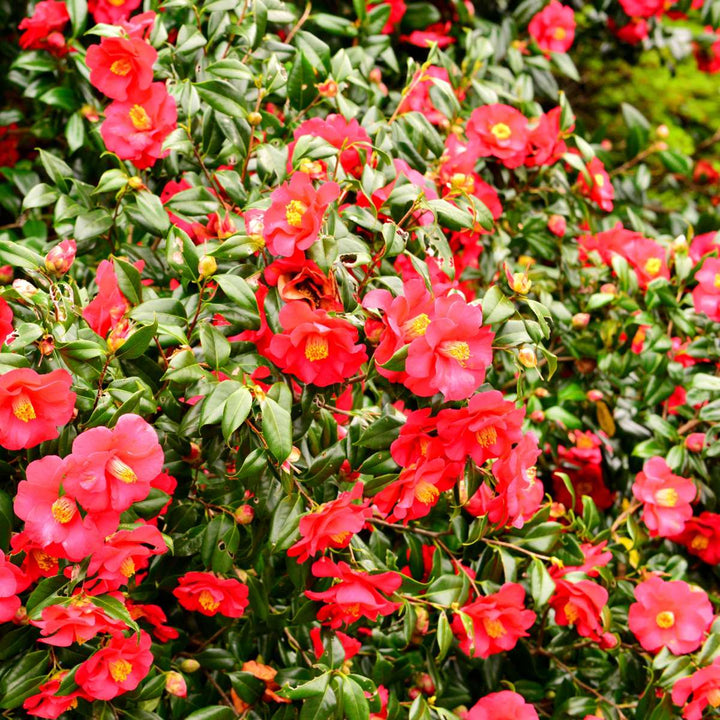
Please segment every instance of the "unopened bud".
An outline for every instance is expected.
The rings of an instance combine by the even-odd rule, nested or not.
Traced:
[[[423,635],[427,634],[429,627],[429,615],[427,610],[423,607],[417,607],[416,610],[416,621],[415,630],[418,634]]]
[[[255,512],[252,506],[246,504],[240,506],[236,509],[234,513],[234,517],[237,523],[241,525],[247,525],[253,522]]]
[[[601,391],[594,389],[590,389],[592,390],[587,391],[586,396],[589,401],[593,402],[597,402],[603,400],[604,396]]]
[[[135,190],[141,190],[146,188],[142,180],[139,176],[133,176],[129,178],[127,182],[128,186]]]
[[[166,681],[165,688],[168,693],[174,696],[183,698],[187,696],[187,686],[184,678],[178,671],[169,671],[166,675]]]
[[[200,667],[200,663],[196,660],[192,658],[188,658],[183,660],[180,666],[183,672],[189,673],[193,673],[197,671]]]
[[[547,225],[549,231],[558,237],[562,237],[566,234],[567,223],[565,217],[554,214],[549,217]]]
[[[702,452],[705,444],[705,435],[702,433],[690,433],[685,439],[684,444],[688,451],[695,453]]]
[[[45,265],[47,272],[53,275],[60,276],[68,272],[75,259],[77,247],[74,239],[66,239],[61,242],[50,250],[45,257]]]
[[[200,260],[198,264],[198,272],[201,279],[203,279],[211,276],[217,271],[217,262],[213,256],[205,255]]]
[[[542,387],[539,387],[534,390],[534,395],[541,398],[545,398],[549,396],[551,394],[550,393],[547,389]]]
[[[571,322],[573,329],[583,329],[588,325],[591,318],[590,314],[586,313],[576,313],[572,318]]]
[[[543,422],[545,419],[545,413],[541,410],[536,410],[530,413],[529,417],[532,422],[539,423]]]
[[[369,75],[369,79],[372,83],[376,84],[380,84],[382,81],[382,72],[380,68],[376,67],[370,71]]]
[[[316,85],[317,90],[320,96],[327,98],[332,98],[336,96],[338,92],[338,85],[334,80],[330,79],[322,83]]]
[[[519,294],[524,295],[528,294],[532,286],[532,282],[526,273],[513,273],[510,285],[513,291]]]
[[[686,254],[689,250],[687,239],[684,235],[680,235],[675,238],[671,245],[672,249],[675,254]]]
[[[518,360],[523,367],[528,368],[535,368],[537,365],[537,357],[535,352],[533,348],[526,346],[518,350]]]
[[[247,114],[247,121],[251,126],[256,127],[262,123],[262,116],[259,112],[253,111]]]
[[[0,284],[8,284],[13,280],[14,272],[13,268],[9,265],[0,266]]]
[[[615,285],[611,283],[604,283],[600,288],[600,292],[604,294],[617,295],[617,289]]]
[[[657,127],[655,132],[657,136],[664,139],[668,137],[670,133],[668,126],[664,124],[662,124]]]

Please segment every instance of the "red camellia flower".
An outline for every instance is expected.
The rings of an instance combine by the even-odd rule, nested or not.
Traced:
[[[692,515],[691,503],[697,494],[697,489],[692,480],[673,474],[664,459],[660,457],[652,457],[645,462],[632,487],[633,495],[643,503],[643,520],[650,531],[651,536],[668,537],[680,534],[683,530],[686,522]]]
[[[524,115],[514,108],[505,104],[495,103],[476,108],[472,113],[467,123],[466,130],[469,139],[474,144],[475,150],[480,157],[494,157],[500,160],[507,168],[516,168],[523,164],[525,160],[528,137],[528,120]]]
[[[696,273],[695,278],[699,283],[692,293],[695,311],[706,315],[713,321],[720,321],[720,258],[710,257],[705,259],[700,270]]]
[[[482,311],[480,306],[468,304],[461,295],[455,294],[435,300],[432,318],[422,334],[410,343],[405,368],[407,376],[404,383],[416,396],[427,397],[442,391],[446,401],[467,399],[485,380],[486,369],[492,362],[492,343],[493,333],[490,328],[482,326]]]
[[[0,345],[5,343],[8,337],[13,331],[13,326],[12,324],[14,316],[11,308],[7,302],[2,298],[0,298]]]
[[[561,578],[556,580],[555,592],[548,602],[555,612],[555,620],[558,625],[565,626],[573,625],[580,636],[589,638],[599,643],[610,642],[612,647],[616,642],[616,638],[612,634],[603,632],[603,621],[602,614],[608,600],[608,593],[601,585],[589,580],[580,580],[574,583]]]
[[[140,170],[152,167],[158,159],[168,154],[162,150],[162,145],[167,136],[175,129],[177,121],[177,110],[174,98],[170,96],[162,82],[151,83],[146,91],[134,93],[131,99],[123,101],[114,101],[105,111],[106,118],[101,127],[101,134],[108,150],[115,153],[121,160],[129,160]]]
[[[528,124],[529,132],[525,164],[529,167],[546,166],[551,165],[560,160],[567,151],[567,147],[564,138],[564,134],[561,130],[560,123],[562,110],[559,106],[536,118],[531,119]]]
[[[126,101],[129,97],[133,98],[147,90],[153,82],[153,66],[157,58],[157,51],[143,40],[137,38],[103,37],[100,43],[92,45],[87,50],[86,63],[90,71],[90,83],[101,92],[114,100]]]
[[[264,277],[269,286],[278,288],[278,292],[282,300],[289,302],[297,300],[302,300],[310,304],[312,308],[320,308],[329,312],[342,312],[343,306],[340,299],[336,280],[332,270],[327,276],[315,262],[304,257],[303,253],[298,251],[293,256],[276,260],[267,267],[264,272]]]
[[[45,49],[59,56],[65,55],[68,51],[65,40],[61,32],[70,18],[65,2],[53,0],[42,0],[35,5],[32,17],[24,18],[19,25],[19,30],[25,30],[18,41],[22,49]]]
[[[18,368],[5,373],[0,378],[0,446],[9,450],[17,450],[34,447],[45,441],[58,438],[58,427],[65,425],[72,417],[74,412],[76,394],[70,390],[72,383],[72,377],[66,370],[58,369],[46,374],[40,374],[29,368]]]
[[[672,689],[672,700],[675,705],[684,706],[682,717],[686,720],[701,720],[707,707],[720,708],[720,658],[715,657],[711,665],[696,670],[692,675],[678,679]],[[688,703],[691,694],[693,699]]]
[[[357,504],[352,501],[362,499],[363,489],[363,482],[357,482],[351,491],[341,493],[336,500],[323,504],[300,519],[299,524],[301,539],[288,549],[287,556],[296,557],[299,563],[303,563],[311,557],[329,548],[340,549],[348,546],[354,534],[362,530],[366,522],[372,515],[369,499]]]
[[[146,632],[140,631],[139,639],[135,633],[128,637],[115,633],[108,644],[96,652],[87,660],[80,665],[75,676],[75,681],[90,698],[98,700],[110,700],[121,694],[135,689],[148,673],[153,661],[153,656],[150,650],[151,638]]]
[[[619,0],[621,6],[628,16],[635,18],[648,18],[662,15],[668,3],[664,0]]]
[[[109,618],[101,608],[92,603],[92,599],[86,595],[80,594],[73,597],[68,605],[51,605],[43,608],[40,620],[31,620],[31,624],[39,628],[42,636],[38,641],[58,647],[68,647],[74,643],[82,644],[93,638],[99,633],[118,632],[126,628],[123,622]]]
[[[126,598],[125,604],[130,616],[135,620],[144,619],[151,625],[153,635],[162,643],[166,643],[173,639],[178,638],[179,633],[176,629],[165,624],[167,621],[167,617],[164,611],[158,605],[148,604],[137,604]]]
[[[318,612],[317,619],[333,628],[337,628],[344,624],[350,624],[363,617],[375,622],[379,615],[385,616],[394,613],[402,603],[393,603],[380,593],[393,594],[402,584],[402,576],[396,572],[388,572],[371,575],[365,572],[352,570],[348,564],[343,562],[335,563],[324,557],[314,563],[312,567],[312,574],[316,577],[338,578],[340,581],[325,591],[320,592],[306,590],[305,595],[310,599],[327,603]]]
[[[526,409],[516,407],[514,403],[504,400],[502,393],[496,390],[474,394],[470,399],[467,406],[458,410],[452,409],[441,410],[437,417],[438,436],[446,442],[445,452],[450,459],[458,461],[471,457],[477,465],[481,465],[491,458],[496,458],[508,452],[513,444],[522,439],[522,423]]]
[[[298,250],[305,250],[314,244],[318,237],[325,213],[330,203],[337,199],[340,193],[339,184],[332,182],[323,183],[319,190],[315,189],[310,179],[305,173],[295,172],[289,182],[282,185],[271,193],[272,204],[265,214],[264,221],[264,237],[269,251],[273,254],[287,257],[291,256]]]
[[[69,671],[61,671],[52,675],[49,680],[39,686],[39,692],[26,699],[23,704],[23,708],[32,716],[54,720],[63,714],[77,707],[77,699],[85,696],[82,690],[77,690],[65,695],[60,696],[56,694]]]
[[[528,636],[527,629],[533,625],[536,617],[535,613],[524,607],[525,589],[517,583],[506,583],[496,593],[479,598],[473,602],[462,607],[460,611],[472,621],[473,635],[469,636],[460,615],[455,615],[452,624],[453,632],[460,642],[460,649],[469,656],[485,658],[497,653],[513,649],[519,638]]]
[[[98,294],[83,310],[83,317],[94,332],[105,338],[109,331],[117,325],[129,307],[129,303],[120,290],[115,272],[113,262],[104,259],[98,266],[96,276],[96,283],[98,287]]]
[[[466,720],[538,720],[538,715],[534,707],[526,702],[522,695],[515,692],[506,690],[490,694],[482,698],[469,710]]]
[[[597,203],[599,207],[607,212],[611,212],[613,209],[614,189],[609,176],[601,160],[594,156],[591,161],[587,164],[587,170],[590,177],[590,181],[587,180],[583,172],[579,174],[578,181],[578,185],[581,193]]]
[[[682,655],[692,652],[700,647],[714,617],[712,606],[705,592],[698,589],[694,589],[684,581],[665,581],[655,575],[635,587],[636,602],[630,606],[628,616],[628,626],[645,650],[655,652],[666,646],[674,655]]]
[[[269,356],[283,371],[294,375],[303,382],[323,387],[342,382],[355,374],[367,359],[367,354],[364,346],[356,343],[358,339],[357,329],[347,321],[338,317],[332,317],[324,310],[311,308],[305,302],[296,301],[287,304],[280,310],[279,320],[284,332],[273,336],[268,351]]]
[[[453,89],[448,72],[445,68],[432,65],[426,68],[416,71],[409,85],[410,91],[406,93],[400,103],[398,113],[405,113],[413,111],[422,113],[432,125],[447,125],[449,120],[443,113],[434,106],[429,90],[435,85],[435,78],[448,84],[451,90]],[[426,46],[422,42],[419,46]],[[403,36],[401,39],[408,39]]]
[[[74,561],[79,561],[88,556],[101,544],[103,535],[114,530],[119,519],[119,513],[111,513],[96,520],[89,515],[83,517],[73,496],[66,494],[62,485],[67,467],[67,461],[50,454],[29,464],[26,473],[27,480],[20,481],[14,503],[15,514],[25,521],[24,533],[27,538],[55,557],[62,557]]]
[[[0,623],[9,622],[13,618],[20,607],[21,603],[18,594],[26,589],[30,583],[30,579],[23,573],[21,569],[12,563],[6,557],[3,551],[0,549]]]
[[[78,435],[73,442],[72,453],[67,459],[68,465],[64,484],[67,491],[77,498],[84,508],[93,513],[107,511],[122,512],[128,509],[132,503],[145,499],[149,493],[152,481],[161,472],[164,459],[164,454],[155,431],[143,418],[134,414],[126,414],[121,417],[112,429],[101,427],[92,428]]]
[[[248,604],[248,587],[236,579],[223,579],[210,572],[194,572],[187,573],[178,579],[178,586],[173,590],[173,594],[185,609],[199,612],[204,615],[213,616],[219,614],[228,617],[237,618],[242,616]]]
[[[534,16],[528,25],[528,32],[535,41],[540,49],[547,52],[566,53],[573,44],[576,26],[573,9],[563,5],[557,0],[551,0],[550,4]]]
[[[692,517],[685,523],[683,531],[679,534],[671,537],[672,541],[685,546],[690,553],[699,557],[705,562],[711,565],[720,564],[720,514],[704,511],[698,516]]]
[[[130,14],[140,6],[142,0],[88,0],[88,10],[93,16],[97,23],[104,23],[114,25],[120,24],[128,20]]]

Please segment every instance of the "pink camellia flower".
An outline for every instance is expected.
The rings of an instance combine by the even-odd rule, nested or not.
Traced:
[[[689,247],[689,254],[694,264],[697,263],[706,255],[720,250],[720,233],[717,231],[694,235]]]
[[[468,304],[461,295],[454,294],[436,300],[431,321],[423,334],[410,343],[405,368],[408,377],[404,381],[405,386],[418,396],[427,397],[442,391],[446,401],[467,399],[484,381],[486,370],[492,361],[492,344],[493,333],[490,328],[482,326],[482,311],[480,306]]]
[[[77,707],[77,699],[85,697],[83,691],[78,689],[66,695],[60,696],[56,694],[69,671],[61,671],[51,675],[50,679],[40,685],[38,693],[27,698],[23,703],[23,707],[29,715],[36,717],[54,719]]]
[[[469,710],[466,720],[538,720],[538,715],[534,707],[525,701],[522,695],[515,692],[506,690],[490,694],[482,698]]]
[[[120,290],[115,272],[113,262],[104,259],[98,266],[96,276],[96,283],[98,287],[98,294],[83,310],[82,315],[90,327],[100,336],[106,337],[109,331],[117,325],[129,307],[129,303]]]
[[[80,665],[75,676],[75,681],[90,698],[98,700],[110,700],[121,694],[135,689],[147,675],[153,662],[153,656],[150,650],[151,636],[141,630],[139,640],[135,632],[127,638],[120,634],[114,634],[107,645],[94,653],[91,657]]]
[[[566,53],[573,44],[576,26],[573,8],[563,5],[557,0],[551,0],[550,4],[534,16],[528,25],[528,32],[535,41],[540,49],[547,52]]]
[[[700,558],[710,565],[720,565],[720,514],[705,511],[696,516],[689,519],[685,524],[683,531],[678,535],[669,538],[674,542],[685,546],[690,553]]]
[[[188,610],[197,611],[208,616],[219,614],[227,617],[236,618],[242,616],[248,604],[248,587],[236,579],[223,579],[210,572],[189,572],[178,579],[178,585],[172,593],[178,600],[181,606]]]
[[[712,605],[704,591],[693,588],[684,581],[665,581],[656,576],[652,576],[635,587],[636,602],[630,606],[628,616],[628,626],[645,650],[655,652],[666,646],[674,655],[682,655],[695,651],[703,642],[714,617]]]
[[[139,38],[147,41],[154,27],[156,16],[155,11],[147,11],[135,15],[118,23],[130,38]]]
[[[526,151],[525,163],[528,167],[549,166],[560,160],[567,151],[567,147],[564,138],[564,134],[560,126],[561,115],[562,109],[558,106],[536,118],[531,119],[528,125],[529,133]]]
[[[298,250],[306,250],[314,244],[318,237],[325,213],[330,203],[337,199],[340,193],[339,184],[327,181],[316,190],[307,174],[300,172],[295,172],[289,182],[282,185],[271,193],[272,204],[265,213],[264,222],[264,236],[268,249],[272,254],[287,257],[291,256]]]
[[[334,563],[328,557],[323,557],[312,565],[312,574],[319,578],[339,578],[338,582],[325,591],[320,592],[307,590],[304,594],[310,599],[327,603],[318,612],[317,619],[333,628],[337,628],[344,624],[350,624],[363,617],[375,622],[379,615],[385,616],[393,613],[400,607],[401,603],[393,603],[380,593],[393,594],[402,584],[402,576],[396,572],[388,572],[371,575],[365,572],[355,571],[345,562]]]
[[[4,299],[0,297],[0,345],[4,344],[7,340],[8,336],[13,332],[13,321],[14,317],[13,312],[9,304]]]
[[[348,546],[353,536],[361,531],[372,514],[369,500],[364,500],[358,504],[353,501],[362,499],[363,489],[363,482],[357,482],[351,491],[341,493],[336,500],[331,501],[320,506],[300,519],[299,524],[301,539],[288,549],[287,556],[296,557],[300,564],[328,548],[340,549]]]
[[[17,516],[25,521],[24,531],[27,538],[55,557],[63,557],[75,562],[85,558],[101,545],[103,536],[116,528],[120,513],[106,513],[93,518],[89,515],[83,517],[73,495],[67,495],[62,485],[68,465],[68,461],[52,454],[29,463],[26,473],[26,480],[20,481],[14,503],[14,510]]]
[[[683,707],[682,717],[686,720],[702,720],[706,707],[716,708],[720,707],[720,657],[715,657],[711,665],[696,670],[692,675],[678,679],[672,689],[672,700],[674,704]],[[691,695],[693,700],[688,702]]]
[[[662,278],[669,279],[670,275],[666,260],[666,250],[662,245],[650,239],[640,238],[633,243],[621,253],[628,261],[635,271],[638,278],[639,286],[644,290],[653,279]]]
[[[97,23],[104,23],[112,25],[121,25],[127,21],[131,13],[138,8],[142,0],[88,0],[88,10],[93,16]]]
[[[475,152],[481,157],[494,157],[498,159],[508,168],[516,168],[523,164],[526,158],[529,133],[528,128],[528,119],[516,109],[508,105],[495,103],[476,108],[472,113],[467,123],[466,132],[469,139],[474,145]]]
[[[138,38],[103,37],[100,43],[92,45],[87,50],[86,63],[90,71],[90,83],[103,94],[115,100],[125,101],[147,91],[153,81],[153,66],[157,58],[157,51],[146,42]]]
[[[64,425],[73,417],[76,394],[70,391],[72,384],[72,377],[66,370],[58,369],[46,374],[40,374],[29,368],[17,368],[0,375],[0,446],[9,450],[17,450],[34,447],[47,440],[58,438],[58,427]]]
[[[481,465],[491,458],[496,458],[508,452],[513,444],[522,438],[522,424],[526,409],[517,407],[514,403],[504,400],[502,393],[496,389],[472,395],[467,406],[460,409],[442,409],[437,417],[438,436],[446,442],[446,454],[450,459],[460,461],[470,456],[477,465]]]
[[[148,558],[154,555],[164,554],[168,549],[161,532],[151,524],[137,524],[131,529],[118,531],[105,538],[105,543],[91,554],[86,576],[96,576],[104,590],[115,590],[128,583],[129,579],[148,564]]]
[[[114,428],[98,427],[87,430],[76,437],[72,446],[72,454],[66,459],[68,464],[64,486],[81,504],[85,509],[92,513],[107,511],[124,512],[135,502],[145,499],[149,493],[152,481],[161,472],[164,459],[164,454],[155,431],[143,418],[133,413],[121,416]]]
[[[272,337],[267,354],[283,371],[294,375],[303,382],[323,387],[342,382],[358,372],[359,368],[368,359],[365,347],[358,343],[358,330],[344,318],[333,317],[321,309],[312,309],[306,302],[294,301],[287,304],[280,310],[279,319],[283,332]]]
[[[627,15],[633,18],[648,18],[662,15],[668,4],[665,0],[619,0],[620,4]]]
[[[435,86],[434,79],[442,80],[448,84],[452,90],[452,85],[448,72],[445,68],[432,65],[424,69],[417,70],[409,84],[410,90],[401,100],[398,113],[405,113],[413,111],[420,112],[433,124],[438,125],[446,124],[450,121],[443,113],[434,106],[430,93],[430,89]]]
[[[548,230],[558,237],[564,237],[567,227],[567,220],[562,216],[553,214],[548,219]]]
[[[664,459],[660,457],[653,457],[646,461],[641,472],[637,474],[632,490],[635,498],[643,503],[643,513],[642,518],[653,537],[668,537],[679,534],[683,530],[685,523],[692,515],[691,503],[697,494],[697,489],[692,480],[673,474]]]
[[[692,293],[695,311],[706,315],[713,321],[720,321],[720,258],[710,257],[705,259],[700,270],[696,273],[695,278],[698,282]]]
[[[68,272],[75,259],[77,247],[74,239],[67,239],[62,241],[51,249],[47,254],[45,258],[45,266],[47,271],[53,275],[60,276]]]
[[[93,638],[100,633],[120,632],[125,628],[125,624],[121,621],[109,618],[102,609],[94,604],[89,596],[80,594],[73,597],[67,605],[50,605],[43,608],[40,620],[30,620],[31,625],[40,628],[41,637],[38,641],[58,647],[68,647],[75,643],[81,644]]]
[[[35,5],[32,17],[24,18],[19,25],[19,29],[24,31],[19,40],[20,47],[26,50],[31,49],[45,49],[59,56],[65,55],[68,51],[65,40],[62,34],[62,30],[70,18],[65,2],[53,0],[42,0]]]
[[[177,110],[174,98],[168,94],[163,82],[154,82],[144,92],[136,91],[131,98],[124,101],[116,100],[109,105],[105,112],[106,118],[101,127],[101,134],[108,150],[115,153],[120,159],[130,161],[140,170],[152,167],[158,159],[166,156],[169,151],[163,151],[162,144],[169,134],[177,127]]]
[[[590,178],[590,183],[586,179],[584,173],[580,173],[578,180],[578,185],[581,193],[599,205],[599,207],[607,212],[613,211],[614,188],[607,172],[601,160],[594,156],[591,161],[587,164],[587,168]]]
[[[453,632],[460,642],[460,648],[467,656],[486,658],[494,654],[510,650],[515,647],[519,638],[528,636],[527,629],[533,625],[537,614],[524,608],[525,589],[518,583],[505,583],[498,592],[482,597],[460,608],[461,612],[472,621],[473,635],[469,635],[460,615],[455,615],[452,624]]]
[[[30,579],[24,574],[20,568],[15,565],[5,556],[4,552],[0,548],[0,623],[9,622],[15,615],[18,610],[21,606],[21,602],[18,595],[27,588],[30,583]]]

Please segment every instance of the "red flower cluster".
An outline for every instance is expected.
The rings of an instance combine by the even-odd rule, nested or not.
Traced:
[[[69,51],[65,38],[62,33],[64,26],[69,22],[70,18],[65,2],[61,0],[42,0],[35,5],[32,17],[24,18],[19,25],[19,29],[24,31],[19,40],[20,46],[24,49],[41,49],[46,50],[59,57],[66,55]]]
[[[213,616],[219,614],[229,617],[236,618],[242,616],[248,604],[248,587],[235,579],[223,579],[210,572],[189,572],[178,579],[178,587],[172,592],[186,610],[196,611],[208,616]]]

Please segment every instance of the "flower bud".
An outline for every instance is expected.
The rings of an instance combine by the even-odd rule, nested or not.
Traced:
[[[251,126],[256,127],[262,123],[262,115],[258,112],[253,111],[253,112],[248,113],[247,117],[247,121]]]
[[[23,279],[15,279],[12,283],[13,289],[25,298],[29,298],[36,294],[38,290],[34,285]]]
[[[416,617],[415,632],[420,635],[424,635],[428,633],[429,627],[429,615],[427,610],[423,607],[416,607]]]
[[[518,360],[523,367],[528,368],[535,368],[537,365],[537,357],[533,347],[526,346],[519,349],[518,354]]]
[[[545,413],[541,410],[536,410],[530,413],[529,417],[532,422],[539,423],[543,422],[545,419]]]
[[[687,239],[684,235],[680,235],[674,239],[671,246],[672,250],[675,254],[686,254],[689,250]]]
[[[45,265],[47,272],[53,275],[60,276],[68,272],[75,259],[77,247],[74,239],[67,239],[54,246],[47,254],[45,258]]]
[[[550,393],[547,389],[542,387],[539,387],[535,389],[533,394],[537,397],[544,398],[549,397]]]
[[[0,266],[0,284],[8,284],[13,280],[14,272],[13,268],[9,265]]]
[[[589,401],[593,402],[597,402],[603,400],[604,396],[602,392],[598,390],[592,389],[586,392],[586,396]]]
[[[669,147],[667,143],[663,141],[660,141],[655,143],[655,149],[658,151],[664,151],[668,150]]]
[[[141,177],[137,176],[131,176],[127,182],[128,186],[134,190],[141,190],[146,188],[143,182]]]
[[[380,68],[376,67],[370,71],[369,75],[369,79],[372,83],[376,84],[380,84],[382,80],[382,72]]]
[[[519,294],[524,295],[528,294],[532,286],[532,282],[527,274],[528,273],[513,273],[510,285],[513,291]]]
[[[603,139],[600,144],[602,149],[608,151],[612,150],[613,146],[612,142],[608,139]]]
[[[87,104],[82,106],[79,112],[86,119],[90,122],[97,122],[99,119],[99,111],[92,105]]]
[[[656,128],[655,132],[658,137],[664,139],[668,137],[670,133],[669,129],[666,124],[661,124]]]
[[[604,283],[600,288],[600,292],[604,294],[617,295],[617,290],[616,286],[612,283]]]
[[[554,214],[549,217],[547,225],[549,231],[558,237],[562,237],[565,235],[567,226],[566,219],[562,216]]]
[[[197,671],[200,667],[200,663],[193,658],[188,658],[183,660],[180,666],[183,672],[189,673],[193,673]]]
[[[217,271],[217,263],[214,257],[205,254],[200,260],[198,264],[198,272],[201,279],[203,279],[211,276]]]
[[[326,98],[333,98],[337,95],[338,91],[338,85],[334,80],[330,79],[320,84],[316,84],[316,88],[320,96]]]
[[[590,314],[586,313],[576,313],[572,318],[571,322],[573,329],[583,329],[588,325],[591,318]]]
[[[169,671],[166,675],[166,681],[165,688],[168,693],[177,697],[183,698],[187,696],[187,686],[184,678],[178,671]]]
[[[703,452],[702,451],[705,445],[705,433],[690,433],[685,439],[684,444],[688,451],[695,453]]]
[[[237,523],[241,525],[247,525],[253,522],[255,512],[253,507],[249,505],[245,504],[240,506],[236,509],[234,513],[234,517]]]

